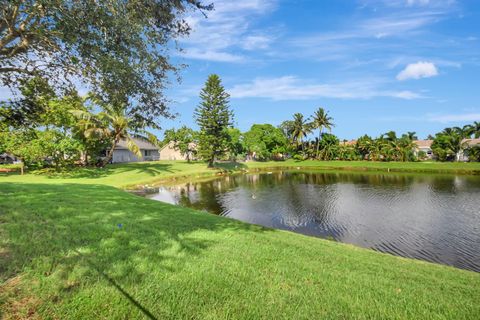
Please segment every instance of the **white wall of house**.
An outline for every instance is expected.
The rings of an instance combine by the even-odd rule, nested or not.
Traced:
[[[149,161],[158,160],[159,158],[159,154],[158,150],[141,150],[143,157],[139,158],[134,154],[130,151],[125,149],[116,149],[113,154],[112,161],[112,163],[138,162],[141,161]]]

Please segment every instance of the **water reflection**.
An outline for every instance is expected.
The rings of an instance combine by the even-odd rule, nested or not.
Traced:
[[[480,272],[480,177],[393,174],[310,172],[295,171],[256,174],[234,175],[208,181],[160,188],[147,197],[158,200],[198,209],[248,222],[275,228],[290,230],[309,235],[328,238],[398,255],[442,263]]]

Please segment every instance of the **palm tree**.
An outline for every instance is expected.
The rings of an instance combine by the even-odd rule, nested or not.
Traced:
[[[441,133],[445,134],[446,135],[451,135],[455,133],[457,133],[455,129],[451,128],[445,128]]]
[[[480,122],[476,121],[475,120],[472,125],[474,129],[474,133],[473,133],[475,138],[480,138]]]
[[[396,132],[394,131],[390,131],[386,133],[381,136],[381,139],[384,139],[392,142],[397,140]]]
[[[102,166],[106,166],[112,159],[114,150],[120,140],[125,139],[128,149],[139,158],[143,158],[139,147],[134,140],[135,137],[140,137],[150,141],[158,146],[159,142],[155,135],[142,129],[138,130],[133,120],[128,113],[125,107],[119,106],[102,105],[102,111],[97,114],[93,114],[84,110],[76,110],[72,113],[80,120],[79,123],[82,127],[82,131],[87,139],[94,136],[103,137],[110,140],[111,144],[106,156],[102,162]],[[134,135],[129,132],[136,129],[136,133],[144,134],[144,137],[138,134]]]
[[[462,130],[465,135],[466,138],[471,138],[475,133],[475,129],[474,125],[466,125],[464,126],[463,126]]]
[[[417,140],[418,140],[418,135],[417,137],[416,132],[407,132],[406,135],[407,138],[412,141]]]
[[[323,129],[327,129],[330,131],[333,126],[334,126],[332,122],[333,118],[329,116],[327,112],[322,108],[320,107],[314,114],[312,117],[311,128],[313,129],[317,129],[319,130],[318,141],[317,139],[316,157],[318,158],[319,149],[321,136],[322,136]]]
[[[463,128],[457,127],[453,127],[453,129],[457,134],[463,138],[470,138],[472,130],[467,127],[469,126],[464,126]]]
[[[299,113],[295,113],[294,118],[292,124],[292,142],[296,142],[297,150],[300,143],[302,146],[302,150],[304,150],[303,142],[303,138],[306,137],[311,130],[309,125],[307,122],[308,119],[304,119],[304,118],[303,114]]]

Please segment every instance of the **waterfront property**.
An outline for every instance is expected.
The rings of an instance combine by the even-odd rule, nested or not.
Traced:
[[[155,145],[148,141],[140,138],[133,138],[135,144],[139,147],[142,157],[140,158],[135,155],[132,151],[130,151],[127,145],[127,141],[124,139],[120,140],[116,147],[115,147],[112,159],[112,163],[125,163],[129,162],[150,161],[160,160],[159,152],[159,148]]]

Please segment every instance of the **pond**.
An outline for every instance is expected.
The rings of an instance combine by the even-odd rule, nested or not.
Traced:
[[[298,170],[226,176],[206,181],[187,183],[154,189],[146,196],[152,199],[193,208],[251,223],[339,241],[396,255],[426,260],[480,272],[480,176],[394,174],[388,173],[308,172]]]

